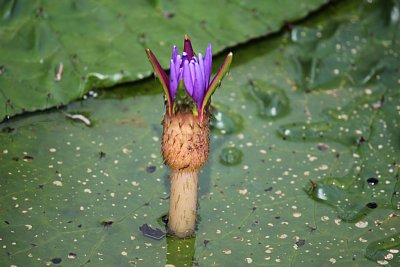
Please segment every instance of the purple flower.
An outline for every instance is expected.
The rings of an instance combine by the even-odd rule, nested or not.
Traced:
[[[168,111],[171,116],[174,112],[174,104],[175,96],[181,81],[183,81],[186,91],[193,100],[195,104],[199,118],[202,119],[207,104],[215,90],[227,72],[231,63],[233,54],[229,53],[220,69],[213,79],[210,82],[212,69],[212,51],[211,44],[209,44],[206,50],[205,57],[200,52],[196,58],[189,38],[186,34],[184,42],[184,50],[180,56],[176,46],[173,47],[172,52],[172,57],[170,61],[170,68],[169,83],[167,76],[154,55],[149,49],[146,49],[147,54],[160,81],[164,89],[167,100]]]

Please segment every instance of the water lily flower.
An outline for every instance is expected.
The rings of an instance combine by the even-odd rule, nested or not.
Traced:
[[[177,47],[173,45],[168,77],[151,50],[145,49],[150,61],[164,89],[167,108],[162,121],[163,129],[161,148],[162,155],[164,162],[171,170],[170,181],[170,203],[168,215],[168,233],[177,237],[185,238],[194,234],[196,223],[198,177],[201,169],[207,161],[209,153],[210,114],[208,109],[211,96],[216,89],[227,72],[232,60],[232,53],[228,54],[222,66],[213,79],[211,79],[212,65],[212,49],[209,43],[204,56],[200,53],[195,55],[189,38],[186,34],[182,53],[180,55]],[[177,90],[183,87],[189,97],[189,104],[185,96],[181,102],[177,100]]]
[[[227,72],[232,61],[233,54],[229,53],[226,58],[220,69],[211,81],[212,63],[212,49],[211,44],[208,44],[204,58],[200,52],[197,57],[193,50],[191,42],[188,36],[186,34],[184,42],[184,48],[181,56],[177,47],[173,45],[172,52],[172,56],[170,62],[170,68],[169,79],[155,56],[150,49],[146,49],[147,54],[155,72],[161,83],[166,96],[167,108],[169,115],[174,114],[174,102],[177,90],[182,80],[187,93],[193,100],[195,104],[195,109],[200,119],[202,119],[208,102],[218,86]]]

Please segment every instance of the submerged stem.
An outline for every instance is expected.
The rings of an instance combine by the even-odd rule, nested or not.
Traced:
[[[171,183],[170,202],[168,225],[169,234],[182,238],[188,237],[194,234],[196,224],[197,204],[198,171],[182,171],[180,170],[176,171],[172,170],[170,182]]]

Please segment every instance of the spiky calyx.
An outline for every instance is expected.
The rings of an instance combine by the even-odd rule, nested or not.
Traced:
[[[163,122],[162,155],[165,163],[173,171],[198,172],[208,159],[209,147],[209,119],[207,115],[201,120],[190,111],[183,111],[170,115],[166,112]]]

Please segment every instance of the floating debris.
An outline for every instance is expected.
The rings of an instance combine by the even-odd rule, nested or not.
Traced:
[[[157,228],[155,229],[150,226],[147,224],[143,224],[143,225],[139,227],[139,229],[143,234],[143,235],[151,238],[156,240],[160,240],[165,237],[165,234],[161,229]]]
[[[60,264],[62,261],[62,259],[58,257],[54,257],[56,258],[51,259],[51,262],[54,264]]]
[[[64,112],[64,115],[69,118],[74,120],[78,120],[82,121],[85,125],[90,126],[92,125],[91,121],[86,117],[84,115],[78,114],[72,114]]]

